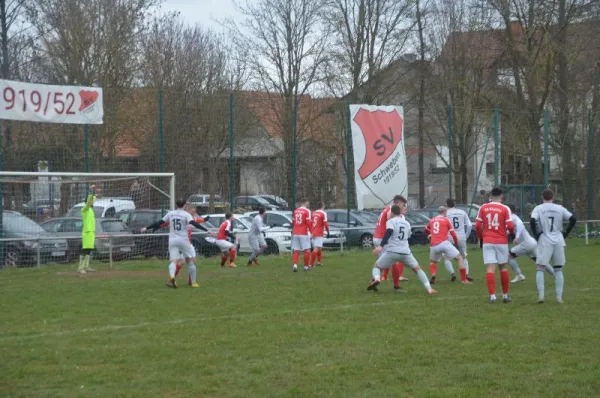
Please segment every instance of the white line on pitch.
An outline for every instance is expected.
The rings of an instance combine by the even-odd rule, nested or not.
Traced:
[[[316,311],[331,311],[365,307],[380,306],[425,300],[424,296],[420,296],[412,299],[391,302],[359,303],[308,308],[293,310],[276,311],[264,313],[255,313],[237,314],[180,319],[160,322],[144,322],[136,324],[124,325],[110,325],[98,327],[42,333],[27,335],[0,336],[0,341],[15,341],[51,337],[57,337],[74,334],[108,332],[157,326],[164,326],[195,322],[206,322],[222,320],[251,318],[278,315],[305,313]],[[437,296],[428,298],[435,300],[457,300],[472,299],[477,296],[469,295],[471,296],[452,296],[444,297]],[[574,290],[582,292],[600,290],[600,287],[584,288]]]

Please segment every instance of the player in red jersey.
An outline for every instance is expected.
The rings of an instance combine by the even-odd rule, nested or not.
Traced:
[[[315,266],[315,261],[317,261],[316,266],[322,266],[322,253],[324,233],[326,231],[328,237],[330,232],[327,218],[327,214],[324,210],[325,206],[321,200],[318,204],[318,209],[312,213],[311,235],[313,246],[313,250],[309,266],[311,267]]]
[[[300,255],[300,251],[304,252],[304,271],[310,270],[309,264],[310,260],[310,254],[311,244],[310,240],[311,224],[311,213],[308,209],[309,203],[307,199],[303,198],[299,202],[300,206],[294,210],[292,217],[292,231],[293,271],[297,273],[297,265]]]
[[[430,240],[430,259],[431,257],[430,269],[431,275],[430,284],[435,284],[437,264],[443,256],[450,260],[455,258],[459,265],[462,284],[468,284],[472,283],[467,278],[466,270],[463,259],[457,248],[459,243],[457,235],[450,221],[447,217],[447,208],[441,205],[438,209],[438,216],[432,218],[425,228],[425,232]],[[453,244],[447,239],[449,234],[452,236]],[[455,276],[452,280],[454,282]]]
[[[220,248],[222,252],[221,261],[221,267],[225,267],[224,266],[229,257],[229,267],[232,268],[238,267],[234,263],[236,255],[236,245],[229,240],[235,240],[235,236],[232,232],[232,225],[233,215],[230,213],[225,213],[225,220],[220,226],[217,235],[215,243]]]
[[[386,222],[392,217],[391,212],[391,206],[386,206],[379,216],[373,237],[373,242],[375,247],[378,247],[383,239],[386,231]],[[400,262],[393,265],[392,268],[392,275],[394,288],[398,290],[400,289],[399,281],[408,281],[408,278],[403,277],[404,264]],[[407,200],[401,195],[396,195],[393,200],[393,205],[396,205],[400,207],[403,215],[407,212],[406,206]],[[383,269],[381,280],[383,281],[387,280],[389,272],[389,268]]]
[[[506,267],[509,257],[507,230],[510,234],[514,234],[514,226],[511,217],[511,212],[509,208],[502,204],[503,196],[502,188],[496,187],[491,190],[491,202],[483,204],[480,208],[476,220],[476,229],[477,235],[480,241],[480,245],[483,250],[484,263],[487,269],[486,278],[491,303],[496,302],[495,275],[496,264],[499,264],[503,296],[503,303],[510,303],[511,299],[508,295],[510,283],[509,273]]]

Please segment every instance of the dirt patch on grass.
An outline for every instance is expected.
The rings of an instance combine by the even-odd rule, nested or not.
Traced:
[[[165,271],[121,271],[117,270],[111,271],[99,271],[93,272],[89,272],[85,274],[81,274],[75,271],[69,272],[58,272],[57,275],[69,277],[80,278],[95,278],[102,279],[123,278],[156,277],[165,277],[166,274]]]

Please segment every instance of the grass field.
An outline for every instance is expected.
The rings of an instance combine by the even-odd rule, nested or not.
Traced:
[[[554,282],[547,276],[547,303],[536,304],[535,267],[526,259],[520,265],[529,279],[511,288],[512,304],[488,304],[480,251],[472,248],[470,260],[474,286],[448,282],[443,266],[439,266],[438,296],[428,296],[414,275],[407,270],[406,295],[392,292],[391,282],[383,282],[378,294],[365,291],[374,257],[365,252],[328,253],[323,267],[310,272],[293,274],[287,257],[263,258],[259,267],[220,270],[215,259],[199,261],[200,290],[181,286],[176,290],[164,288],[166,265],[159,261],[121,263],[114,270],[81,277],[65,266],[1,271],[0,396],[5,397],[322,397],[487,397],[595,397],[600,396],[600,245],[584,246],[569,240],[564,305],[554,302]],[[415,250],[416,257],[427,266],[427,251]],[[183,269],[180,286],[187,277]]]

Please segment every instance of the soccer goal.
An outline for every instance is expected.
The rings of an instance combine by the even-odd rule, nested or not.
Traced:
[[[93,258],[111,261],[129,258],[138,255],[151,255],[162,250],[153,240],[135,233],[141,228],[153,222],[175,207],[175,173],[80,173],[58,172],[0,172],[0,184],[2,199],[0,206],[0,266],[33,266],[55,262],[61,263],[77,261],[81,250],[82,209],[90,186],[94,185],[99,194],[92,208],[96,219],[96,245]]]

